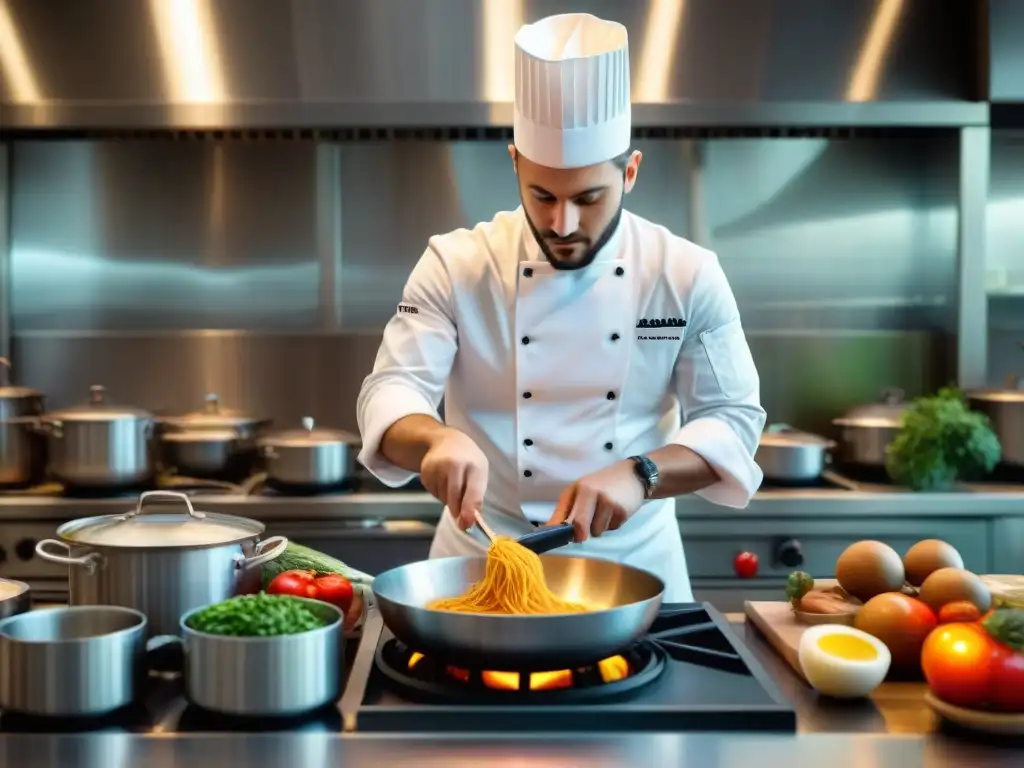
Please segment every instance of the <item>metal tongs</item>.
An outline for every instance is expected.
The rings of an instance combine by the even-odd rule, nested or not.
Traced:
[[[537,554],[541,554],[561,547],[573,541],[575,536],[572,524],[567,522],[556,525],[544,527],[517,538],[516,542]],[[493,541],[497,537],[483,519],[478,510],[474,515],[477,524],[489,540]]]

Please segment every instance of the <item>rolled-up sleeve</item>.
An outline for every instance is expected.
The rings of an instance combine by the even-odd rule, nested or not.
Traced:
[[[362,445],[358,458],[361,464],[384,484],[394,488],[407,483],[417,475],[391,463],[379,452],[383,435],[395,422],[409,415],[421,414],[439,418],[438,410],[457,350],[457,330],[455,321],[452,282],[448,269],[434,249],[430,246],[420,259],[410,276],[395,314],[386,327],[372,373],[364,380],[357,401],[357,416]]]
[[[761,405],[759,378],[743,329],[733,293],[716,257],[709,254],[694,279],[686,335],[675,366],[675,383],[684,422],[674,442],[689,448],[704,458],[718,473],[721,480],[696,493],[714,503],[737,508],[745,507],[761,484],[763,474],[753,459],[767,418]]]

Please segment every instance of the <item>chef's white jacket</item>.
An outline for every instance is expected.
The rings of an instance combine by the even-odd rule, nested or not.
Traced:
[[[490,469],[483,514],[495,531],[516,537],[548,519],[562,490],[583,476],[622,459],[674,443],[691,448],[717,470],[721,480],[697,493],[715,504],[744,508],[763,477],[753,459],[766,418],[759,400],[759,381],[732,292],[715,254],[625,211],[616,232],[590,265],[580,270],[556,270],[545,260],[520,208],[475,227],[433,237],[413,271],[383,337],[372,373],[364,381],[357,404],[362,443],[359,461],[386,485],[399,487],[416,475],[389,463],[379,451],[382,435],[395,421],[412,414],[437,415],[443,395],[445,423],[469,435],[488,458]],[[644,568],[666,582],[665,602],[692,600],[673,499],[649,501],[622,528],[562,549],[559,553],[600,557]],[[430,556],[478,554],[484,545],[483,535],[459,531],[450,514],[443,514]]]

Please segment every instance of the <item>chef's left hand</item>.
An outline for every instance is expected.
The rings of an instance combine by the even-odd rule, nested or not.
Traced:
[[[554,512],[546,525],[556,525],[567,521],[573,524],[575,531],[575,541],[580,542],[591,536],[599,536],[608,530],[619,529],[644,503],[644,489],[630,461],[621,461],[599,471],[583,477],[561,494]]]

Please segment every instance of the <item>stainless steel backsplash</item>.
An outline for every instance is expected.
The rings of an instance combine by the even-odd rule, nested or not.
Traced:
[[[355,397],[409,271],[432,234],[475,223],[518,204],[519,194],[503,141],[337,143],[166,140],[106,142],[15,141],[11,154],[11,298],[15,378],[46,391],[55,406],[83,401],[90,384],[101,383],[119,400],[159,410],[193,409],[210,390],[220,393],[225,403],[288,423],[310,414],[322,422],[353,429]],[[833,415],[893,384],[916,394],[952,376],[950,334],[954,324],[957,162],[955,138],[933,134],[926,138],[824,139],[647,140],[636,143],[645,155],[639,184],[626,203],[631,210],[716,249],[736,293],[762,378],[762,397],[772,419],[824,430]]]

